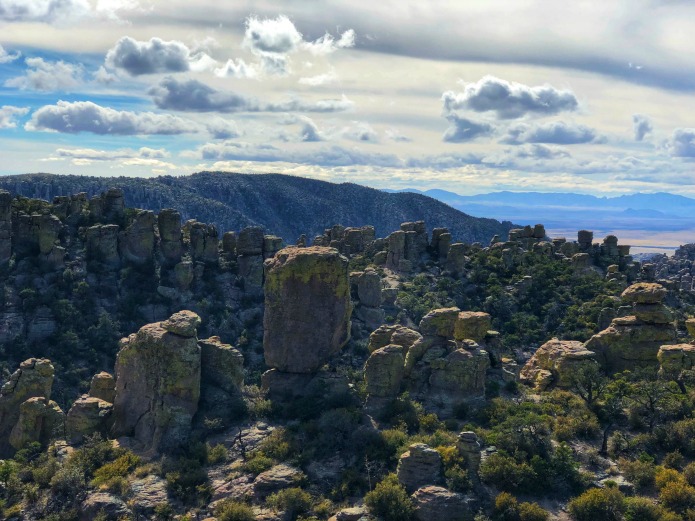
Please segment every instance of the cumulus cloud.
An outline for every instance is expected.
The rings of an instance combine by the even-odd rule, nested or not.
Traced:
[[[297,115],[296,118],[301,125],[300,136],[301,141],[306,142],[317,142],[325,140],[324,134],[320,131],[316,123],[310,118],[302,115]]]
[[[676,157],[691,158],[695,158],[695,128],[679,128],[674,130],[670,140],[667,146],[670,150],[672,156]]]
[[[634,137],[636,141],[643,141],[647,135],[652,133],[653,127],[651,120],[646,116],[642,114],[634,114],[632,117],[633,123],[633,127]]]
[[[211,69],[216,65],[216,61],[203,52],[192,53],[190,49],[182,42],[174,40],[166,41],[155,37],[147,41],[139,41],[127,36],[118,41],[115,46],[108,51],[106,57],[106,65],[113,69],[123,70],[132,76],[148,74],[184,72],[190,70],[204,70]]]
[[[493,126],[484,122],[477,122],[460,116],[454,113],[447,115],[447,120],[452,124],[446,131],[443,137],[444,142],[458,143],[471,141],[480,137],[489,136],[493,134],[495,130]]]
[[[258,77],[259,73],[258,67],[254,64],[248,64],[242,59],[230,59],[222,67],[214,68],[214,74],[219,77],[232,77],[242,79],[252,79]]]
[[[568,90],[561,90],[549,85],[536,86],[532,87],[519,83],[501,79],[487,75],[477,82],[464,84],[463,92],[446,91],[442,96],[445,112],[463,109],[479,112],[494,112],[499,119],[514,119],[529,115],[551,115],[566,111],[575,111],[578,106],[578,101],[574,93]]]
[[[17,126],[17,122],[18,118],[28,113],[29,109],[20,107],[12,106],[2,106],[0,109],[0,129],[14,128]]]
[[[298,99],[290,99],[285,101],[273,103],[261,103],[257,100],[231,92],[225,92],[219,91],[197,80],[192,79],[180,81],[172,77],[167,77],[162,80],[158,86],[152,88],[149,92],[153,97],[155,103],[160,109],[175,110],[185,112],[219,112],[223,113],[240,112],[310,112],[325,113],[345,111],[351,110],[354,106],[353,102],[343,95],[340,99],[328,99],[309,102]]]
[[[153,97],[155,103],[160,109],[175,110],[185,112],[219,112],[223,113],[245,111],[259,111],[259,106],[257,101],[235,93],[219,91],[197,80],[192,79],[180,81],[172,77],[166,77],[157,86],[152,88],[149,92]]]
[[[82,66],[61,61],[53,62],[47,61],[39,57],[24,59],[28,68],[24,76],[8,79],[4,84],[4,86],[18,88],[24,90],[53,91],[69,91],[78,87],[82,84],[82,78],[84,71]]]
[[[225,119],[220,117],[216,117],[206,125],[207,130],[214,139],[232,139],[240,136],[241,134],[235,122],[234,121]]]
[[[534,143],[540,143],[561,144],[565,145],[596,142],[602,142],[604,138],[598,135],[594,129],[580,124],[568,123],[560,121],[532,125],[524,124],[519,124],[511,126],[507,131],[506,136],[500,141],[509,144]]]
[[[242,46],[260,58],[262,70],[269,75],[283,76],[290,73],[290,61],[289,56],[303,49],[315,55],[326,55],[342,48],[354,47],[355,41],[355,31],[350,29],[344,32],[337,40],[331,35],[327,33],[315,41],[305,41],[303,36],[287,16],[281,15],[275,18],[262,19],[254,16],[247,18],[245,32]]]
[[[366,122],[354,121],[352,124],[341,129],[340,136],[350,140],[363,142],[374,143],[378,142],[379,140],[378,134],[374,128]]]
[[[17,59],[22,55],[18,52],[14,54],[10,54],[1,44],[0,46],[0,64],[9,63]]]
[[[147,135],[151,134],[174,135],[198,131],[197,125],[193,123],[171,115],[166,115],[149,112],[139,112],[121,111],[98,105],[92,102],[72,102],[60,101],[55,105],[49,105],[42,107],[34,112],[31,119],[25,126],[25,130],[36,131],[52,131],[73,134],[87,132],[102,135]]]

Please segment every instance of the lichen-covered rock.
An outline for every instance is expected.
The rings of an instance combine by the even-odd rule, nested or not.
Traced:
[[[20,417],[20,406],[30,398],[41,397],[50,400],[54,374],[54,369],[50,361],[46,359],[36,359],[32,358],[21,363],[19,369],[12,374],[9,379],[0,389],[0,457],[5,457],[13,453],[13,448],[9,442],[10,433]]]
[[[448,338],[453,338],[456,324],[460,312],[460,308],[452,307],[450,308],[443,308],[432,310],[423,317],[419,325],[419,328],[422,335],[433,335]]]
[[[121,259],[133,264],[142,265],[153,261],[154,254],[155,236],[154,232],[155,216],[152,211],[138,210],[133,214],[133,220],[127,228],[119,233],[119,251]]]
[[[175,265],[180,262],[183,252],[183,237],[181,227],[181,215],[176,209],[162,209],[157,216],[157,220],[160,238],[159,248],[162,262],[167,268]]]
[[[470,499],[463,495],[458,493],[452,492],[445,488],[434,486],[426,486],[420,488],[412,494],[412,499],[415,511],[414,518],[417,521],[471,521],[473,514],[470,503]]]
[[[202,223],[195,221],[185,223],[189,230],[192,260],[213,264],[217,262],[219,257],[219,241],[218,232],[214,225]]]
[[[104,516],[99,519],[105,519],[109,521],[119,521],[122,519],[127,519],[132,517],[132,513],[121,499],[109,493],[103,492],[91,492],[84,501],[80,504],[79,521],[91,521],[95,519],[99,516]]]
[[[275,257],[266,261],[264,332],[263,344],[266,364],[282,371],[300,373],[316,371],[343,347],[349,339],[351,306],[347,259],[332,248],[320,247],[299,248],[289,247],[278,252]]]
[[[115,268],[120,265],[120,257],[118,253],[118,239],[119,229],[118,225],[111,224],[109,225],[96,225],[91,227],[86,230],[86,247],[88,259],[98,262],[108,267]]]
[[[373,331],[370,335],[368,346],[369,353],[376,351],[378,349],[390,344],[393,333],[401,326],[395,325],[382,325]]]
[[[585,348],[583,343],[578,341],[566,341],[555,338],[542,345],[528,361],[522,369],[520,375],[520,381],[538,390],[545,390],[548,386],[553,384],[562,388],[568,388],[571,384],[572,375],[583,366],[590,364],[596,364],[596,354]],[[551,376],[547,377],[549,372]]]
[[[371,354],[366,363],[364,373],[368,395],[372,397],[395,397],[398,393],[404,374],[404,365],[405,359],[403,346],[391,344],[376,350]]]
[[[458,314],[454,329],[454,339],[461,340],[470,339],[479,343],[483,341],[487,333],[491,328],[491,316],[487,313],[481,312],[463,311]]]
[[[113,403],[115,396],[115,380],[113,376],[106,372],[103,371],[94,375],[91,381],[89,393],[89,396],[105,401],[109,403]]]
[[[238,237],[236,247],[237,252],[239,255],[250,256],[263,255],[264,235],[263,228],[255,226],[253,227],[247,227],[241,230]]]
[[[37,442],[46,447],[51,440],[62,439],[64,435],[65,415],[57,403],[42,397],[34,397],[27,400],[20,405],[19,417],[9,436],[9,443],[14,449],[19,450],[25,447],[30,443]]]
[[[222,343],[219,337],[215,336],[208,339],[198,341],[201,348],[201,372],[204,384],[212,384],[229,393],[239,393],[244,380],[244,358],[240,351],[230,345]]]
[[[381,304],[381,292],[382,294],[381,278],[376,271],[368,269],[363,272],[357,279],[357,292],[360,303],[365,306],[374,307],[379,307]]]
[[[121,348],[117,356],[116,367],[116,396],[114,404],[112,435],[117,436],[132,436],[146,450],[156,452],[179,448],[188,442],[192,419],[198,409],[201,375],[201,354],[194,331],[201,319],[194,313],[187,311],[178,313],[167,321],[145,325],[135,334],[121,340]]]
[[[110,429],[113,408],[113,404],[95,397],[84,395],[74,402],[67,415],[66,426],[67,440],[72,444],[78,444],[82,442],[84,438],[97,433],[103,436],[107,435]]]
[[[431,373],[429,380],[432,395],[436,395],[444,402],[451,403],[468,399],[484,397],[486,373],[490,365],[489,353],[475,345],[466,348],[457,349],[443,358],[430,361]]]
[[[439,453],[427,445],[422,443],[411,444],[408,451],[401,455],[398,464],[396,473],[398,480],[410,494],[419,488],[428,485],[437,485],[442,483],[442,461]]]
[[[471,431],[465,431],[458,434],[457,447],[466,465],[469,477],[473,479],[477,478],[478,473],[481,461],[481,445],[476,434]]]
[[[682,371],[691,370],[695,367],[695,345],[689,344],[678,344],[674,345],[669,345],[661,346],[657,355],[660,366],[659,377],[670,380],[679,380]]]
[[[130,486],[132,497],[129,502],[136,514],[147,516],[151,516],[154,512],[156,507],[169,501],[166,480],[156,475],[149,475],[144,478],[133,481]]]
[[[253,483],[254,495],[259,499],[263,499],[269,495],[280,490],[287,488],[295,487],[301,484],[306,477],[300,470],[291,466],[284,464],[279,464],[262,473],[257,476]]]
[[[663,301],[667,294],[667,290],[661,284],[640,282],[642,283],[633,284],[625,290],[624,290],[621,296],[626,301],[637,304],[658,304]]]
[[[450,245],[446,258],[445,267],[454,277],[461,277],[465,272],[465,265],[469,262],[469,258],[465,255],[466,251],[466,245],[462,243],[455,243]]]
[[[12,242],[11,238],[12,228],[12,197],[10,193],[4,190],[0,190],[0,264],[5,264],[10,260],[12,253]]]
[[[671,323],[674,319],[673,315],[669,309],[662,304],[635,304],[633,311],[634,316],[639,320],[646,323],[657,324],[666,324]]]
[[[636,367],[655,367],[657,363],[657,356],[660,346],[675,343],[676,337],[675,327],[671,324],[650,324],[639,320],[634,316],[616,317],[608,328],[591,337],[585,344],[585,348],[597,354],[597,360],[607,372],[617,372],[623,370],[632,370]]]
[[[103,218],[112,223],[120,223],[125,215],[125,200],[123,190],[118,188],[112,187],[101,195]]]

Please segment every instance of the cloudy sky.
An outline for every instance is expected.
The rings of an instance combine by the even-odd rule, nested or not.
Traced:
[[[0,0],[0,174],[43,172],[112,176],[182,175],[202,170],[288,173],[335,181],[351,181],[380,188],[440,188],[467,194],[504,190],[572,191],[604,195],[637,192],[669,191],[695,196],[695,3],[685,0],[590,0],[567,3],[545,0],[434,0],[417,2],[400,0],[238,0],[234,2],[175,0]]]

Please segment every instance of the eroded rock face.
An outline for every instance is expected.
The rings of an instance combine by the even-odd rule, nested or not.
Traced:
[[[678,344],[674,345],[669,345],[661,346],[657,355],[660,366],[659,373],[659,377],[670,380],[679,380],[682,372],[692,370],[695,366],[695,345],[689,344]]]
[[[431,373],[429,380],[431,391],[434,395],[438,395],[442,402],[451,402],[474,398],[482,398],[484,394],[486,372],[490,365],[489,354],[474,343],[455,350],[443,358],[430,361]]]
[[[30,443],[37,442],[45,447],[51,440],[62,439],[64,435],[65,415],[57,403],[42,397],[33,397],[22,403],[19,409],[19,417],[9,436],[9,443],[14,449],[19,450],[25,447]]]
[[[487,313],[481,312],[463,311],[458,314],[454,329],[454,339],[459,340],[471,339],[476,342],[482,342],[491,328],[491,316]]]
[[[412,496],[415,512],[414,516],[416,521],[469,521],[472,517],[473,513],[470,505],[470,499],[463,495],[458,493],[452,492],[444,488],[435,486],[426,486],[418,489]]]
[[[173,266],[180,262],[183,252],[183,238],[181,228],[181,215],[177,210],[171,209],[162,209],[157,218],[160,237],[160,252],[163,264],[168,267]]]
[[[4,264],[10,260],[12,253],[12,243],[11,239],[12,225],[11,218],[12,220],[12,197],[10,193],[4,190],[0,190],[0,264]]]
[[[630,302],[636,304],[658,304],[663,301],[667,294],[667,290],[662,285],[655,283],[643,283],[634,284],[629,287],[622,293],[621,297]]]
[[[432,310],[423,317],[419,325],[420,332],[424,335],[430,335],[448,338],[453,338],[456,325],[461,309],[454,307],[450,308],[444,308]]]
[[[121,519],[126,519],[132,516],[132,513],[121,499],[109,493],[101,492],[91,492],[88,496],[80,505],[80,510],[79,521],[91,521],[100,515],[106,516],[109,521],[117,521]]]
[[[91,227],[86,230],[86,237],[87,255],[89,259],[99,262],[108,267],[114,268],[120,266],[120,257],[118,253],[118,239],[119,229],[118,225],[112,224],[107,225],[96,225]]]
[[[303,373],[316,371],[343,347],[349,339],[351,306],[347,259],[343,257],[334,248],[318,247],[301,248],[289,247],[277,253],[275,257],[266,261],[264,332],[263,344],[266,363],[270,366],[286,372]]]
[[[13,448],[8,441],[12,430],[20,418],[20,406],[30,398],[41,397],[50,400],[51,393],[54,376],[54,369],[50,361],[46,359],[36,359],[32,358],[21,363],[19,369],[13,373],[9,379],[0,389],[0,457],[5,457],[13,453]]]
[[[370,397],[395,397],[398,393],[404,374],[404,365],[405,359],[403,346],[392,344],[375,350],[369,357],[365,365],[364,374],[366,382],[367,392]]]
[[[398,464],[396,473],[398,480],[410,494],[419,488],[428,485],[439,485],[442,481],[442,461],[439,453],[427,445],[422,443],[418,443],[410,446],[408,451],[401,455]]]
[[[78,444],[82,442],[84,437],[99,433],[104,437],[109,433],[112,416],[113,404],[92,396],[84,395],[74,402],[67,415],[66,428],[67,440],[72,444]]]
[[[542,391],[553,385],[566,388],[571,385],[571,377],[582,365],[596,364],[596,357],[595,353],[585,348],[583,343],[578,341],[564,341],[554,338],[547,342],[538,349],[521,370],[520,377],[521,382]]]
[[[146,451],[159,452],[177,448],[186,444],[189,438],[192,419],[197,411],[200,394],[201,368],[201,354],[196,337],[196,328],[200,323],[200,318],[193,312],[183,311],[172,316],[169,320],[144,326],[135,334],[121,340],[121,346],[116,363],[116,397],[114,403],[112,436],[132,436]]]
[[[155,216],[152,211],[139,210],[134,214],[132,223],[123,231],[119,235],[119,251],[122,260],[138,265],[143,265],[153,260],[155,239],[154,230]]]
[[[111,374],[102,371],[102,372],[95,374],[91,381],[89,393],[89,396],[100,399],[109,403],[113,403],[115,396],[115,379]]]
[[[205,340],[200,340],[202,369],[201,371],[205,378],[205,383],[214,385],[229,393],[239,393],[244,380],[244,358],[240,351],[230,345],[222,343],[219,337],[212,337]]]

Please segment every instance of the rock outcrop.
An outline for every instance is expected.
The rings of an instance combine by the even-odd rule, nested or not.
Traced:
[[[691,344],[677,344],[661,346],[657,356],[660,366],[659,373],[659,377],[664,379],[676,381],[681,381],[682,371],[691,371],[695,366],[695,345]]]
[[[439,453],[424,443],[411,444],[409,450],[400,456],[396,472],[398,480],[410,494],[419,488],[428,485],[439,485],[442,481],[442,461]]]
[[[308,373],[315,372],[343,347],[349,339],[351,307],[347,261],[336,249],[321,247],[311,247],[305,248],[289,247],[278,252],[274,258],[266,261],[264,332],[263,340],[265,359],[268,366],[290,373]]]
[[[365,364],[364,374],[366,383],[366,389],[369,397],[382,398],[395,397],[399,392],[404,375],[405,358],[404,353],[405,349],[401,345],[391,344],[373,351]]]
[[[542,345],[528,361],[522,369],[520,375],[521,382],[534,388],[539,391],[545,390],[552,386],[567,388],[571,386],[572,375],[583,366],[590,364],[596,364],[596,354],[585,348],[583,343],[578,341],[565,341],[554,338]]]
[[[660,346],[675,343],[676,334],[674,325],[665,319],[671,314],[662,302],[668,292],[660,284],[650,283],[638,283],[627,288],[622,295],[623,299],[633,304],[634,314],[613,319],[609,327],[595,335],[585,343],[585,348],[596,353],[598,361],[607,372],[615,372],[640,366],[656,366]]]
[[[57,403],[44,397],[33,397],[22,403],[19,409],[19,417],[9,436],[9,443],[14,449],[19,450],[31,443],[38,442],[44,447],[48,445],[50,441],[63,438],[65,433],[65,415]]]
[[[91,381],[89,393],[89,396],[102,400],[109,403],[113,403],[115,398],[115,379],[111,374],[102,371],[102,372],[95,374]]]
[[[196,329],[200,322],[198,315],[189,311],[183,311],[174,315],[168,320],[143,326],[137,333],[121,340],[121,346],[116,363],[116,395],[114,403],[112,435],[132,437],[146,451],[157,452],[180,448],[188,442],[192,420],[198,409],[201,377],[201,351],[196,338]]]
[[[471,506],[471,500],[464,495],[450,491],[444,488],[435,486],[426,486],[420,488],[412,494],[412,499],[414,507],[414,517],[416,521],[468,521],[472,519],[473,513]]]
[[[84,395],[74,402],[67,415],[65,431],[66,429],[67,440],[72,444],[78,444],[82,442],[85,437],[98,433],[105,438],[109,433],[112,418],[113,404],[92,396]]]

